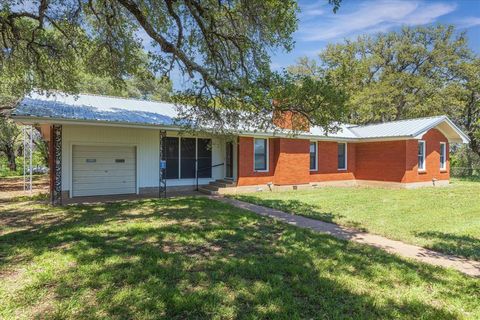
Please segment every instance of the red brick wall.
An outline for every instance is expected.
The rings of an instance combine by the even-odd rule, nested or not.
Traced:
[[[275,152],[278,152],[278,156],[276,157],[274,177],[274,183],[277,185],[306,184],[310,182],[309,177],[310,177],[309,170],[309,140],[301,139],[292,139],[280,138],[275,140],[277,140]]]
[[[319,141],[317,145],[318,150],[317,165],[317,171],[310,171],[310,182],[332,181],[339,180],[351,180],[355,179],[355,171],[356,165],[355,161],[356,157],[356,145],[353,143],[347,143],[347,170],[338,170],[338,142],[333,142]]]
[[[265,184],[269,182],[279,185],[301,184],[314,182],[355,179],[410,183],[431,181],[433,177],[439,180],[449,180],[449,170],[448,141],[442,133],[435,129],[431,129],[422,138],[426,143],[426,171],[422,173],[417,171],[417,152],[418,140],[387,141],[381,142],[347,143],[347,170],[338,170],[338,142],[318,141],[318,162],[316,171],[309,171],[309,140],[303,139],[297,139],[275,138],[269,139],[269,172],[253,172],[253,137],[239,137],[238,184],[240,186]],[[440,172],[440,142],[447,142],[447,168],[444,172]]]
[[[449,147],[448,140],[438,129],[432,129],[423,135],[422,140],[426,141],[426,169],[423,173],[418,171],[418,161],[417,157],[418,147],[418,140],[410,140],[406,142],[406,171],[402,182],[423,182],[430,181],[434,178],[438,180],[448,180],[450,177],[450,170]],[[446,142],[447,158],[446,170],[440,170],[440,142]]]
[[[269,172],[254,172],[254,154],[253,137],[239,137],[238,150],[238,179],[237,186],[256,185],[265,184],[273,181],[273,175],[275,168],[274,164],[275,156],[275,139],[269,139]]]
[[[356,143],[356,153],[357,159],[355,175],[357,179],[364,180],[389,181],[392,182],[401,182],[405,173],[406,149],[406,140],[400,141],[370,142]]]

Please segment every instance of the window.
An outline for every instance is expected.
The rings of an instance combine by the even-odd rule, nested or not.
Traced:
[[[445,142],[441,142],[440,145],[440,169],[442,170],[446,170],[446,154],[447,156],[446,144]]]
[[[418,143],[418,170],[423,171],[425,170],[425,148],[426,144],[425,141],[420,140]]]
[[[254,139],[254,170],[257,171],[267,171],[268,169],[268,140],[266,139]]]
[[[338,170],[346,170],[347,168],[347,144],[345,143],[338,143]]]
[[[310,142],[310,171],[316,171],[317,169],[317,142]]]

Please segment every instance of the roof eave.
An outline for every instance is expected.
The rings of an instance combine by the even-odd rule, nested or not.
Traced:
[[[457,126],[446,116],[442,116],[442,117],[433,123],[428,126],[424,128],[423,128],[412,135],[415,139],[421,139],[421,138],[425,133],[434,128],[435,128],[442,123],[445,122],[452,127],[455,132],[457,133],[460,138],[460,139],[453,138],[448,138],[450,143],[451,142],[456,143],[461,143],[468,144],[470,141],[469,137]]]

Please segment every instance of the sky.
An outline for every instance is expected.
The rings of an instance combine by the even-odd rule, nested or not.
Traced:
[[[293,37],[296,43],[294,48],[290,53],[279,52],[272,56],[272,69],[279,70],[295,63],[299,57],[306,56],[313,58],[329,43],[335,43],[354,38],[359,35],[398,30],[403,26],[425,26],[435,24],[454,24],[459,31],[465,31],[467,35],[471,49],[480,55],[480,0],[347,0],[343,0],[338,11],[335,15],[327,0],[300,0],[300,9],[298,30]]]

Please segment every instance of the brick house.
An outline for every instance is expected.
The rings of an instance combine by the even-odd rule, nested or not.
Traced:
[[[173,104],[91,95],[67,96],[59,94],[55,96],[32,95],[23,99],[12,113],[12,118],[20,124],[37,126],[50,144],[51,160],[51,188],[53,201],[75,197],[121,194],[135,194],[156,193],[164,180],[168,190],[192,190],[197,182],[203,192],[226,193],[279,189],[306,188],[328,185],[375,185],[406,188],[449,184],[449,143],[468,143],[468,137],[446,116],[423,118],[360,126],[342,125],[335,134],[325,134],[321,128],[308,126],[300,120],[301,130],[294,137],[285,132],[295,126],[295,117],[287,113],[277,114],[273,121],[280,130],[273,132],[243,132],[234,139],[212,135],[180,135],[181,128],[175,125],[176,108]],[[161,163],[167,168],[161,169]]]

